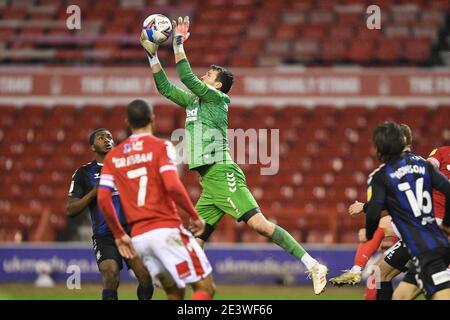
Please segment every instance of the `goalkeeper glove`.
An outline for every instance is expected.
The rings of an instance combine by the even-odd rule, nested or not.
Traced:
[[[178,18],[178,23],[174,20],[172,21],[173,31],[174,29],[173,42],[173,46],[175,54],[180,53],[184,53],[183,43],[189,38],[190,34],[188,31],[189,29],[189,18],[187,15],[184,19],[181,17]]]
[[[142,30],[140,40],[140,42],[145,51],[146,51],[150,65],[151,66],[153,66],[160,63],[158,59],[157,54],[158,45],[148,40],[148,38],[145,30]]]

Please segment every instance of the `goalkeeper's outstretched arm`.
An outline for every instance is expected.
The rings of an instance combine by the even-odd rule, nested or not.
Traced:
[[[189,38],[190,34],[188,31],[190,22],[189,21],[189,17],[186,16],[183,20],[180,16],[177,23],[174,19],[172,22],[173,30],[173,45],[176,65],[177,64],[184,59],[188,60],[187,59],[184,49],[183,45],[185,41]]]
[[[213,101],[220,97],[219,93],[216,89],[209,86],[199,79],[192,71],[187,59],[184,49],[183,44],[189,37],[190,33],[188,32],[189,28],[189,17],[182,18],[178,17],[178,22],[172,21],[174,35],[173,36],[173,44],[176,66],[181,82],[197,96],[206,101]]]
[[[157,54],[158,45],[154,44],[147,39],[146,40],[145,31],[142,31],[140,41],[147,54],[149,62],[155,82],[158,92],[175,103],[185,108],[195,99],[194,95],[182,89],[177,87],[170,82],[166,74],[159,61]]]

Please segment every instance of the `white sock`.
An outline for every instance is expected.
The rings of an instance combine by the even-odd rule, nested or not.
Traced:
[[[317,260],[313,258],[307,253],[305,253],[301,258],[302,263],[305,265],[308,270],[311,270],[318,262]]]
[[[361,272],[362,270],[363,269],[359,266],[355,265],[349,270],[352,272]]]

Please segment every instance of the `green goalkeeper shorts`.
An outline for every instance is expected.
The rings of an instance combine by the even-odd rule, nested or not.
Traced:
[[[215,228],[225,213],[228,214],[238,221],[249,219],[255,213],[260,212],[258,204],[249,190],[244,174],[237,164],[232,163],[219,163],[211,165],[201,176],[200,183],[203,189],[203,191],[196,205],[197,211],[207,224]]]

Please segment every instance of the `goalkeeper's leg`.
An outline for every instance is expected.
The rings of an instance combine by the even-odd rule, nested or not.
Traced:
[[[273,242],[286,251],[299,259],[304,264],[308,271],[306,272],[312,277],[315,294],[319,294],[323,292],[326,284],[326,275],[328,271],[327,267],[321,264],[315,259],[309,255],[303,247],[285,230],[279,226],[267,220],[261,212],[257,212],[247,219],[243,219],[249,227],[265,237],[270,238]]]
[[[313,280],[315,294],[319,294],[323,291],[326,284],[326,279],[327,267],[321,264],[309,255],[303,247],[286,231],[282,228],[268,221],[261,212],[258,204],[251,193],[247,185],[244,173],[235,163],[227,164],[216,164],[209,168],[207,172],[202,175],[201,184],[204,190],[196,207],[199,213],[208,225],[203,235],[199,237],[202,242],[207,240],[221,218],[224,212],[231,216],[238,221],[244,221],[249,227],[265,237],[269,238],[276,244],[299,259],[306,267]]]

